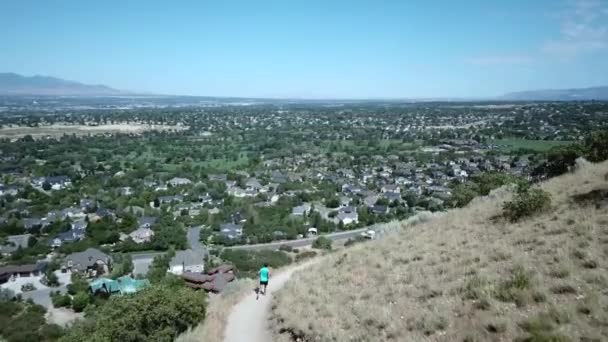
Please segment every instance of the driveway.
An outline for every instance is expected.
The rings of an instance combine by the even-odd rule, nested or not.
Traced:
[[[71,273],[61,273],[59,270],[55,272],[61,285],[58,287],[50,288],[41,283],[42,276],[26,277],[20,277],[1,285],[2,288],[6,288],[11,290],[16,294],[21,294],[24,299],[31,299],[36,303],[46,307],[47,308],[52,308],[52,303],[50,297],[51,292],[59,291],[62,293],[67,293],[67,286],[70,282]],[[37,289],[33,291],[25,292],[21,292],[21,286],[28,283],[32,283]]]
[[[149,267],[153,261],[154,257],[165,254],[165,252],[148,252],[146,253],[137,253],[131,254],[132,261],[134,266],[134,270],[133,271],[134,275],[146,275],[149,269]]]

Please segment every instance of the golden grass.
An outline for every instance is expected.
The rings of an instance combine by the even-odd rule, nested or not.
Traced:
[[[607,189],[608,161],[600,164],[582,163],[575,173],[552,179],[540,186],[552,196],[551,210],[513,224],[501,218],[503,203],[511,198],[510,192],[503,189],[475,201],[465,208],[454,210],[415,225],[402,223],[402,229],[381,239],[333,253],[307,271],[295,275],[277,295],[272,318],[277,339],[281,341],[374,341],[599,341],[608,339],[608,275],[606,271],[608,252],[608,209],[575,202],[572,197],[599,189]]]
[[[201,324],[177,337],[176,342],[223,341],[228,318],[234,306],[247,295],[251,293],[255,288],[255,282],[251,279],[247,278],[243,278],[230,283],[222,293],[218,295],[211,295],[205,319]]]

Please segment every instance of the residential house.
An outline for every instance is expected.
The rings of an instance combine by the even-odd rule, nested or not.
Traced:
[[[84,198],[85,199],[80,199],[79,203],[80,205],[80,209],[83,211],[89,212],[94,209],[97,205],[96,201],[92,199]]]
[[[157,218],[155,217],[145,216],[138,218],[138,224],[139,228],[152,228],[155,223],[157,222]]]
[[[151,241],[155,234],[153,230],[149,228],[143,227],[141,227],[128,234],[128,235],[135,243],[139,244],[149,242]]]
[[[347,207],[341,208],[336,216],[339,222],[342,222],[342,224],[347,225],[354,223],[358,223],[358,214],[355,208],[349,206]]]
[[[84,219],[86,216],[86,214],[82,209],[73,207],[69,207],[64,209],[60,211],[60,215],[62,219],[70,218],[71,220]]]
[[[45,224],[45,223],[42,219],[36,218],[26,218],[24,219],[23,220],[23,225],[25,229],[29,231],[30,230],[40,229],[49,224]]]
[[[174,187],[188,185],[192,183],[192,181],[186,178],[174,177],[168,181],[168,185],[169,184]]]
[[[303,203],[302,205],[298,206],[292,208],[292,215],[295,216],[303,216],[309,214],[311,211],[311,205],[307,203]]]
[[[389,213],[389,207],[384,205],[374,205],[371,207],[371,211],[373,214],[380,215],[385,215]]]
[[[183,196],[179,195],[173,195],[171,196],[160,196],[158,199],[159,203],[162,204],[169,204],[174,202],[178,203],[183,201]]]
[[[128,275],[120,277],[115,280],[103,277],[95,279],[89,283],[89,291],[94,295],[100,294],[111,295],[119,295],[135,293],[150,286],[149,280],[145,279],[134,279]]]
[[[211,181],[225,182],[227,179],[227,175],[225,174],[210,174],[209,176],[208,174],[208,179]]]
[[[366,196],[363,200],[363,202],[366,206],[371,208],[372,207],[375,205],[379,198],[379,196],[375,194],[374,194]]]
[[[251,191],[257,192],[263,187],[257,178],[250,178],[246,181],[245,186],[246,190]]]
[[[49,243],[51,247],[56,248],[61,247],[63,244],[75,242],[82,240],[86,235],[86,225],[85,228],[80,227],[77,229],[71,229],[65,232],[60,233],[56,235],[53,239],[51,239]]]
[[[5,245],[0,245],[0,254],[5,256],[9,256],[20,248],[24,249],[28,247],[29,241],[32,236],[31,234],[23,234],[21,235],[11,235],[6,238],[7,242]]]
[[[97,249],[93,248],[89,248],[84,251],[70,254],[64,260],[62,267],[63,267],[74,272],[88,273],[90,271],[95,271],[96,275],[108,273],[110,269],[112,260],[111,257]]]
[[[391,192],[394,193],[400,193],[401,191],[400,187],[396,184],[386,184],[382,186],[381,191],[383,193]]]
[[[234,239],[238,238],[242,236],[242,226],[234,223],[227,223],[220,225],[220,233],[221,235],[230,239]]]
[[[204,260],[203,255],[191,249],[181,251],[177,251],[175,255],[171,260],[169,264],[169,268],[168,272],[172,273],[176,275],[181,275],[182,273],[189,272],[202,273],[204,270]]]
[[[64,189],[71,186],[71,181],[69,177],[65,176],[50,176],[48,177],[39,177],[32,179],[32,185],[38,187],[42,187],[45,183],[50,185],[52,190],[59,190]]]
[[[11,196],[17,196],[20,191],[22,190],[21,187],[20,187],[16,185],[8,185],[0,184],[0,196],[10,195]]]
[[[345,196],[341,196],[339,200],[340,202],[340,206],[342,207],[346,207],[350,205],[352,201],[353,200],[349,197]]]
[[[47,267],[47,263],[40,262],[35,264],[15,265],[0,266],[0,284],[6,283],[12,279],[23,277],[27,277],[36,276],[43,274]]]
[[[187,286],[196,289],[202,289],[209,292],[218,293],[223,291],[229,283],[235,279],[232,265],[222,265],[208,271],[205,275],[204,273],[186,272],[180,275],[184,279]]]
[[[119,191],[122,196],[129,196],[133,194],[134,193],[132,188],[127,186],[128,187],[121,187]]]
[[[391,203],[396,202],[394,201],[401,202],[402,200],[402,198],[400,193],[392,192],[385,192],[381,195],[385,198]]]
[[[271,182],[276,183],[282,184],[288,182],[288,177],[280,171],[276,170],[275,170],[273,171],[272,171],[270,179],[271,179]]]

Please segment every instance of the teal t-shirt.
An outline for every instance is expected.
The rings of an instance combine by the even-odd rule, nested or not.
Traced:
[[[265,282],[268,281],[269,269],[266,267],[262,267],[260,271],[260,281],[261,281]]]

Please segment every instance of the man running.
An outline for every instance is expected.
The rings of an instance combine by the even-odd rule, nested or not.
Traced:
[[[269,272],[268,264],[265,263],[259,272],[260,282],[260,291],[263,286],[263,290],[262,294],[265,295],[270,275],[270,270]]]

